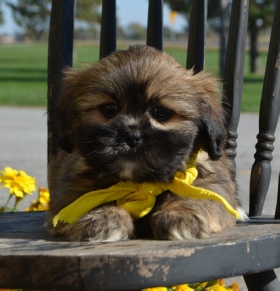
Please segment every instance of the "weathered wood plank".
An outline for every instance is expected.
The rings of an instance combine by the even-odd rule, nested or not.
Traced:
[[[255,220],[249,223],[241,223],[234,228],[221,234],[217,234],[207,239],[180,242],[145,240],[133,240],[113,243],[67,242],[51,237],[44,225],[45,213],[37,212],[33,213],[8,213],[0,215],[0,288],[56,288],[76,290],[131,290],[160,285],[168,285],[214,279],[218,273],[224,277],[230,277],[245,273],[260,272],[270,268],[280,266],[279,258],[280,254],[280,225],[278,220]]]

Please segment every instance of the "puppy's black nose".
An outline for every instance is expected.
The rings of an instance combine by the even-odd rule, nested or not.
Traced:
[[[131,130],[126,133],[126,138],[125,138],[127,145],[131,147],[132,148],[136,147],[142,140],[141,132],[139,130],[135,129],[136,130]]]

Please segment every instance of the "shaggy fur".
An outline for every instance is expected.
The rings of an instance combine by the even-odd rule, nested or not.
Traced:
[[[126,211],[111,204],[101,206],[85,215],[75,224],[60,223],[54,228],[51,223],[52,218],[63,208],[87,192],[106,188],[120,181],[131,180],[138,183],[159,181],[169,183],[177,171],[184,171],[192,154],[202,148],[196,163],[199,174],[193,185],[214,191],[225,197],[234,208],[239,206],[236,196],[236,184],[232,177],[229,162],[223,149],[226,132],[223,113],[220,103],[219,83],[205,71],[195,75],[191,70],[185,70],[170,56],[147,46],[136,46],[124,51],[116,52],[96,63],[87,65],[80,69],[67,69],[63,81],[63,88],[58,103],[58,115],[61,134],[60,143],[61,149],[56,158],[52,158],[49,165],[49,187],[51,198],[49,217],[49,228],[52,234],[61,235],[70,240],[112,241],[132,238],[138,235],[150,235],[157,239],[181,240],[207,237],[210,233],[219,232],[234,225],[236,219],[216,201],[184,199],[168,191],[160,195],[152,212],[142,219],[134,221]]]

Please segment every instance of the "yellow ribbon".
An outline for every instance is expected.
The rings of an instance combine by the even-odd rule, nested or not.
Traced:
[[[211,199],[219,202],[231,213],[238,219],[241,219],[239,212],[232,207],[225,198],[216,193],[209,190],[197,187],[191,185],[198,175],[198,172],[194,164],[197,154],[192,160],[185,173],[177,172],[173,180],[168,184],[156,182],[157,183],[144,183],[138,184],[131,181],[120,182],[108,188],[89,192],[85,194],[63,209],[53,218],[53,225],[56,226],[59,221],[73,224],[80,218],[91,210],[101,205],[109,202],[116,201],[117,206],[126,209],[134,219],[138,219],[144,216],[150,212],[154,206],[156,201],[156,196],[168,190],[180,196],[196,199]]]

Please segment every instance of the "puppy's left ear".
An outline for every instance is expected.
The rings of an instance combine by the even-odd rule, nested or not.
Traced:
[[[207,73],[202,72],[192,76],[195,80],[195,87],[197,91],[198,111],[200,115],[198,127],[199,127],[198,138],[198,142],[200,146],[203,150],[207,151],[209,156],[211,160],[218,160],[222,155],[222,149],[223,149],[227,133],[225,119],[225,113],[221,105],[221,96],[220,85],[218,81]]]

